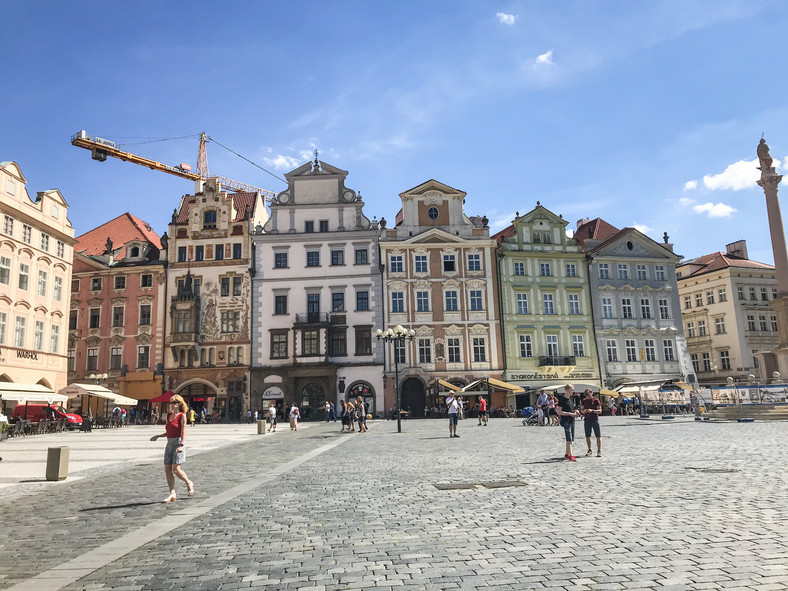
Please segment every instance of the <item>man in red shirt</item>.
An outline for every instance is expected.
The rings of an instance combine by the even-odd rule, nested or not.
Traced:
[[[592,430],[596,438],[597,448],[597,457],[601,457],[601,441],[599,421],[599,417],[602,411],[601,403],[599,399],[593,396],[591,389],[584,390],[584,396],[581,402],[581,411],[585,418],[584,425],[586,441],[588,450],[585,456],[592,456],[591,436]]]
[[[484,397],[480,396],[478,401],[479,409],[479,421],[478,425],[482,425],[487,426],[488,421],[487,406],[487,402]]]

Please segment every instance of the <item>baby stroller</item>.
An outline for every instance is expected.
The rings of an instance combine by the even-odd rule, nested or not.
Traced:
[[[538,414],[535,408],[531,406],[529,406],[522,409],[521,414],[524,417],[522,422],[523,426],[538,426]]]

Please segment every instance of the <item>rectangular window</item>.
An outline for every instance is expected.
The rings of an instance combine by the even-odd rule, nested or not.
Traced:
[[[372,336],[370,328],[363,327],[363,328],[355,328],[355,355],[372,355]]]
[[[666,279],[665,267],[662,265],[656,265],[655,268],[655,279],[661,281],[667,280]]]
[[[6,189],[7,193],[11,195],[15,195],[15,183],[12,179],[8,179],[6,183]]]
[[[27,290],[29,286],[29,265],[20,262],[19,269],[18,288],[22,290]]]
[[[525,266],[523,262],[515,262],[514,265],[514,275],[517,276],[524,276],[525,274]]]
[[[390,255],[390,273],[399,273],[403,272],[403,259],[402,255]]]
[[[329,355],[332,356],[343,356],[347,354],[346,329],[331,329],[329,337],[330,350]]]
[[[738,300],[745,300],[745,296],[744,292],[743,287],[737,287],[737,296]]]
[[[705,320],[699,320],[698,323],[698,336],[701,337],[706,336],[706,324]]]
[[[4,344],[6,335],[7,323],[7,314],[4,312],[0,312],[0,345]]]
[[[121,290],[126,289],[126,276],[117,276],[115,277],[114,278],[114,289],[117,290]]]
[[[555,313],[554,306],[554,300],[552,294],[543,294],[543,309],[544,307],[543,313],[547,315],[551,315]]]
[[[517,314],[528,314],[528,301],[527,294],[523,293],[516,293]]]
[[[404,312],[404,292],[392,292],[391,297],[391,313],[400,313]]]
[[[638,280],[648,280],[647,266],[638,264],[636,267],[637,277]]]
[[[556,357],[559,355],[558,342],[558,335],[546,335],[547,354],[552,357]]]
[[[65,246],[64,242],[60,241],[57,241],[57,256],[63,258],[65,254]]]
[[[569,294],[568,298],[569,300],[569,315],[579,315],[580,313],[579,294]]]
[[[288,295],[274,295],[274,301],[275,307],[274,314],[279,315],[284,315],[288,313]]]
[[[22,241],[30,245],[32,238],[32,227],[27,224],[22,224]]]
[[[232,281],[232,290],[233,296],[240,296],[242,291],[243,277],[239,276],[233,276]]]
[[[242,257],[242,243],[233,243],[232,246],[232,258],[235,259],[241,259]]]
[[[58,353],[59,341],[59,326],[54,325],[51,326],[50,341],[50,353]]]
[[[759,315],[759,327],[760,331],[764,332],[767,331],[767,324],[766,317],[762,315]]]
[[[613,307],[612,298],[602,298],[603,318],[608,319],[613,319]]]
[[[572,335],[573,353],[574,357],[584,357],[584,339],[583,335],[574,334],[576,335]]]
[[[195,248],[195,261],[203,261],[205,257],[204,256],[204,245],[197,245]]]
[[[718,290],[718,301],[722,303],[727,301],[726,289],[725,288],[721,288],[719,289]]]
[[[153,283],[153,278],[152,274],[142,274],[140,277],[140,285],[143,289],[144,288],[152,287]]]
[[[768,301],[768,297],[767,288],[763,287],[761,289],[760,287],[761,300],[764,301]]]
[[[467,259],[468,271],[480,271],[481,269],[480,254],[468,254]]]
[[[520,355],[521,358],[529,358],[533,356],[532,338],[531,335],[519,335],[519,339]]]
[[[443,254],[443,272],[452,272],[456,271],[456,258],[454,254]]]
[[[691,360],[693,367],[694,370],[696,374],[699,373],[700,366],[699,365],[698,355],[696,354],[691,354]]]
[[[599,275],[600,279],[608,279],[610,278],[609,269],[609,265],[606,263],[600,263],[599,266]]]
[[[486,362],[486,339],[482,337],[473,337],[473,361],[476,363],[481,363]]]
[[[577,276],[576,269],[576,265],[574,264],[566,264],[566,276],[569,277],[575,277]]]
[[[725,322],[724,317],[718,317],[720,318],[715,318],[715,334],[724,334],[726,333]]]
[[[688,322],[687,325],[687,334],[688,338],[694,338],[695,336],[695,327],[694,322]]]
[[[427,259],[427,255],[416,255],[414,259],[415,265],[415,273],[428,273]]]
[[[749,290],[749,299],[752,301],[757,301],[756,291],[754,287],[750,287]]]
[[[458,311],[458,296],[457,291],[451,290],[445,292],[445,311]]]
[[[320,267],[320,255],[319,251],[312,251],[307,253],[307,267]]]
[[[622,298],[622,317],[626,319],[630,319],[634,318],[632,303],[631,298]]]
[[[720,351],[720,362],[722,370],[731,370],[729,351]]]
[[[271,353],[270,357],[274,359],[288,358],[288,336],[286,332],[271,332]]]
[[[305,233],[313,233],[314,231],[314,221],[305,221]]]
[[[540,275],[543,276],[551,276],[551,268],[550,263],[540,263]]]
[[[650,301],[645,298],[641,298],[640,302],[641,308],[641,317],[645,319],[649,319],[652,317],[651,314]]]
[[[426,364],[432,363],[431,354],[431,340],[428,338],[420,338],[417,343],[418,347],[418,351],[419,363]]]
[[[239,329],[240,311],[223,311],[221,314],[221,333],[231,333],[238,332]]]
[[[90,308],[89,313],[89,329],[98,329],[100,325],[100,308]]]
[[[112,327],[120,327],[124,326],[124,316],[125,308],[122,306],[113,306]]]
[[[364,248],[365,249],[355,249],[355,264],[359,265],[360,264],[368,264],[368,250]]]
[[[356,311],[369,311],[369,292],[365,290],[361,291],[356,291]]]
[[[147,326],[151,324],[151,310],[152,308],[150,304],[144,304],[139,306],[139,325],[143,326]]]
[[[773,332],[777,332],[778,330],[777,317],[773,315],[770,318],[771,329]]]
[[[606,346],[607,360],[610,362],[618,362],[617,348],[617,344],[615,340],[611,339],[606,339]]]
[[[627,361],[634,362],[638,360],[637,353],[636,341],[631,339],[625,339],[625,346]]]
[[[217,225],[217,210],[208,210],[203,213],[203,229],[216,229]]]
[[[78,313],[77,309],[71,309],[69,315],[69,330],[77,330]]]
[[[692,305],[691,300],[691,296],[687,295],[685,296],[684,297],[684,308],[687,309],[691,309]]]
[[[6,257],[0,257],[0,284],[10,285],[10,268],[11,262],[10,258]]]
[[[629,268],[627,264],[617,264],[618,274],[618,278],[621,280],[629,280]]]
[[[42,233],[41,236],[41,249],[45,251],[45,252],[48,251],[50,240],[50,236],[46,234]]]
[[[186,262],[187,258],[187,248],[184,246],[180,246],[178,247],[177,256],[177,261],[180,262]]]
[[[46,296],[47,286],[47,272],[39,270],[38,275],[37,294],[40,296]]]
[[[87,350],[87,355],[86,370],[90,371],[94,371],[97,369],[98,349],[96,348],[91,348]]]
[[[67,354],[67,372],[74,372],[76,367],[76,350],[69,350]]]
[[[220,297],[228,297],[230,293],[230,277],[220,277]]]
[[[645,349],[646,361],[652,362],[657,361],[656,352],[655,340],[651,339],[645,339]]]
[[[327,232],[329,231],[329,227],[328,220],[319,220],[319,231],[322,232]]]
[[[3,232],[9,236],[13,236],[14,219],[8,215],[4,215],[4,221]]]
[[[34,340],[34,349],[39,351],[43,349],[44,321],[35,321]]]
[[[448,338],[447,343],[448,363],[461,363],[461,359],[460,338]]]
[[[15,331],[14,346],[19,348],[23,348],[25,342],[26,320],[24,317],[19,317],[19,315],[16,319]]]
[[[481,311],[484,309],[483,304],[482,290],[469,290],[470,310],[473,311]]]
[[[665,361],[675,361],[674,352],[674,348],[673,341],[669,339],[665,339],[663,342],[663,352]]]
[[[429,312],[429,291],[416,291],[416,312]]]
[[[714,304],[714,292],[712,291],[707,291],[706,294],[706,301],[707,305],[711,305]]]
[[[396,364],[403,364],[406,362],[405,347],[404,342],[400,341],[395,341],[394,346],[394,358]]]
[[[703,372],[707,372],[711,371],[711,365],[710,354],[708,353],[702,353],[702,362]]]
[[[148,368],[150,364],[149,361],[149,356],[150,346],[138,346],[137,364],[137,368]]]
[[[345,311],[345,298],[343,292],[332,292],[332,312],[341,312]]]
[[[117,370],[121,369],[122,361],[122,348],[118,347],[111,348],[110,363],[110,370]]]
[[[278,252],[274,254],[274,258],[275,268],[288,268],[288,254],[285,252]]]
[[[757,330],[756,325],[755,316],[753,315],[747,315],[747,330],[752,331],[753,331]]]
[[[760,367],[759,364],[759,358],[755,355],[759,352],[756,350],[752,350],[752,354],[753,364],[754,368],[757,369]]]
[[[666,299],[659,299],[658,302],[659,307],[660,319],[670,319],[668,300]]]

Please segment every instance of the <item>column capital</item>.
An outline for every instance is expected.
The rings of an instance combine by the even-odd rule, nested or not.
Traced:
[[[782,175],[774,174],[762,174],[761,179],[757,181],[757,184],[763,188],[770,187],[776,187],[781,181],[783,177]]]

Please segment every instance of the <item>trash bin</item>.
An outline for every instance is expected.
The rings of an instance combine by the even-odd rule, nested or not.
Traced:
[[[265,434],[266,432],[266,421],[262,420],[257,420],[257,434]]]
[[[46,469],[46,479],[50,481],[59,481],[67,478],[68,472],[68,466],[70,454],[70,448],[66,446],[60,446],[58,447],[49,447],[48,451]]]

